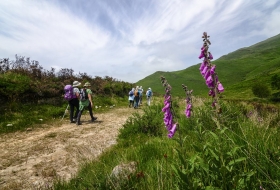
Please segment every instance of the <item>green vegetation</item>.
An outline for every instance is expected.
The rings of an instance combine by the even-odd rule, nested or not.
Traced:
[[[67,84],[71,84],[76,80],[82,82],[83,84],[87,81],[91,83],[94,96],[94,104],[98,107],[97,112],[106,111],[110,106],[127,104],[127,94],[131,88],[132,84],[114,79],[111,77],[106,76],[103,78],[96,76],[93,78],[85,73],[80,73],[75,75],[73,69],[61,69],[56,73],[53,68],[49,71],[40,66],[38,61],[32,61],[28,58],[16,55],[16,61],[11,61],[8,59],[0,59],[0,133],[13,132],[19,130],[24,130],[31,127],[38,127],[40,124],[52,121],[58,121],[63,115],[67,106],[68,102],[63,99],[64,87]]]
[[[219,102],[222,112],[217,115],[211,106],[212,102],[208,98],[208,90],[199,72],[200,63],[181,71],[171,72],[157,72],[136,83],[140,85],[153,88],[154,95],[160,95],[164,93],[160,84],[160,76],[164,75],[172,87],[172,92],[175,97],[172,105],[176,106],[176,120],[180,127],[172,139],[167,138],[167,132],[163,123],[162,102],[144,109],[142,114],[133,114],[120,131],[118,138],[118,144],[105,151],[99,158],[84,164],[80,169],[77,175],[68,182],[58,179],[54,185],[55,189],[165,189],[260,189],[260,185],[266,189],[280,189],[280,129],[280,111],[276,104],[271,104],[271,100],[279,102],[279,92],[278,77],[280,73],[280,34],[267,40],[250,47],[241,49],[224,56],[213,62],[217,67],[216,71],[225,89]],[[94,95],[94,106],[98,106],[97,112],[105,111],[114,105],[127,105],[127,93],[133,85],[107,76],[103,78],[97,76],[93,78],[85,73],[74,75],[74,71],[70,69],[62,69],[56,74],[54,70],[46,71],[35,61],[16,56],[16,61],[1,59],[0,76],[0,133],[4,133],[25,130],[29,127],[40,127],[39,123],[58,121],[64,113],[67,104],[62,97],[64,84],[70,84],[75,80],[82,82],[90,81]],[[187,84],[189,89],[194,89],[193,109],[191,118],[187,119],[184,114],[185,104],[185,93],[182,89],[181,84]],[[136,168],[118,179],[112,177],[111,172],[115,166],[127,163],[136,163]],[[274,99],[262,94],[262,90],[271,86],[273,90],[272,94]],[[259,86],[264,87],[254,93],[253,86]],[[53,133],[45,137],[52,138],[57,135]]]
[[[261,83],[259,84],[254,84],[252,87],[252,91],[255,96],[260,98],[264,98],[269,97],[271,92],[269,88],[266,84]]]
[[[279,162],[280,152],[280,132],[278,127],[280,123],[280,113],[277,107],[260,104],[250,104],[243,102],[221,102],[223,113],[217,118],[212,114],[211,101],[200,99],[194,99],[193,117],[188,119],[182,114],[186,103],[180,102],[178,110],[178,120],[180,127],[172,139],[167,138],[167,132],[162,121],[163,115],[161,111],[162,104],[149,107],[145,109],[142,115],[136,114],[129,118],[120,132],[118,139],[118,144],[108,150],[97,159],[83,165],[76,177],[67,182],[58,179],[55,185],[55,189],[155,189],[258,189],[262,186],[267,189],[278,189],[280,185],[280,166]],[[122,163],[128,163],[133,161],[137,163],[136,171],[128,173],[116,181],[110,177],[114,167]]]
[[[222,97],[229,99],[233,98],[247,100],[254,98],[252,91],[252,85],[262,83],[271,86],[271,79],[273,75],[280,75],[280,59],[279,55],[280,49],[280,34],[249,47],[240,49],[227,55],[225,55],[214,61],[212,63],[217,66],[216,72],[218,73],[219,79],[222,83],[225,89]],[[194,90],[194,96],[206,97],[209,93],[204,80],[199,71],[200,63],[180,71],[170,72],[165,72],[159,71],[137,82],[136,84],[140,84],[147,87],[148,86],[152,88],[154,93],[161,93],[161,86],[159,86],[157,82],[162,75],[166,77],[173,88],[173,95],[182,97],[184,94],[180,87],[181,84],[188,84],[188,88]],[[279,89],[275,89],[272,93],[273,94],[277,93]]]

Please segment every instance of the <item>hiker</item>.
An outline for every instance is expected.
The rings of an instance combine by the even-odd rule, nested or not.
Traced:
[[[134,104],[134,90],[135,90],[133,87],[132,89],[129,93],[129,107],[133,106],[132,107],[135,105]]]
[[[139,104],[139,88],[137,85],[136,88],[134,92],[134,107],[135,109],[138,108]]]
[[[139,88],[139,105],[138,103],[139,106],[142,105],[142,101],[143,89],[141,85]]]
[[[153,94],[151,88],[149,87],[146,93],[147,101],[148,106],[150,106],[151,98]]]
[[[74,98],[69,101],[67,102],[69,102],[70,110],[70,123],[75,123],[76,120],[78,115],[79,109],[79,94],[80,92],[78,86],[82,85],[81,84],[80,82],[76,81],[74,81],[72,86],[73,88],[73,93],[75,96],[75,98]],[[74,111],[74,110],[76,108],[75,114],[73,117]]]
[[[79,125],[81,125],[80,119],[83,111],[86,106],[88,108],[91,119],[91,122],[95,121],[98,118],[93,116],[92,107],[93,107],[92,96],[92,91],[88,88],[91,87],[91,86],[89,82],[87,82],[83,85],[85,86],[80,90],[80,98],[79,107],[79,111],[76,124]]]

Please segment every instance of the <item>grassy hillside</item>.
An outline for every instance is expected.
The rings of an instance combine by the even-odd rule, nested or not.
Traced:
[[[257,83],[267,83],[270,87],[270,77],[275,74],[280,74],[280,58],[279,54],[280,50],[280,34],[277,35],[266,40],[258,43],[249,47],[239,49],[233,52],[223,56],[211,63],[216,64],[216,72],[218,73],[219,79],[222,83],[225,89],[224,96],[228,98],[242,98],[246,99],[254,97],[251,91],[252,84]],[[184,96],[184,92],[181,87],[181,83],[187,85],[189,88],[194,90],[194,95],[203,96],[207,96],[208,90],[202,77],[199,71],[200,63],[183,70],[172,72],[164,72],[158,71],[137,82],[136,84],[152,88],[154,92],[163,93],[162,87],[160,84],[160,76],[165,76],[169,83],[173,88],[173,94],[179,96]]]

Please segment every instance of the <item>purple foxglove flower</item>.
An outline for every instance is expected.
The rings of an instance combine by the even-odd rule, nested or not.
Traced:
[[[201,53],[199,57],[198,58],[200,59],[204,57],[204,53]]]
[[[190,118],[191,116],[191,110],[186,110],[186,112],[185,113],[187,118]]]
[[[173,137],[176,131],[177,123],[175,123],[175,125],[174,123],[172,127],[169,131],[168,137],[171,138]]]
[[[164,100],[164,105],[168,104],[169,102],[169,100]]]
[[[208,85],[213,83],[213,79],[211,75],[209,75],[206,81],[207,86]]]
[[[164,115],[166,118],[170,116],[170,109],[168,112],[167,110],[164,114]]]
[[[212,60],[213,58],[212,54],[209,52],[208,51],[209,54],[208,59]]]
[[[165,103],[167,104],[163,107],[165,108],[162,108],[162,112],[164,112],[170,107],[170,103]]]
[[[210,75],[210,70],[208,69],[205,74],[204,77],[205,81]]]
[[[166,97],[165,100],[165,101],[169,101],[171,97],[170,95]]]
[[[215,96],[215,92],[211,89],[208,94],[210,96]]]
[[[218,83],[218,87],[217,87],[219,92],[223,92],[224,90],[224,89],[221,83],[219,81]]]
[[[215,65],[213,66],[212,66],[210,70],[210,74],[214,74],[215,72],[216,65]]]
[[[199,57],[198,58],[200,59],[204,57],[205,57],[205,52],[204,54],[205,49],[204,47],[201,51],[201,53]]]
[[[164,120],[166,123],[170,122],[168,121],[172,119],[172,115],[170,113],[168,116],[164,118]]]
[[[208,67],[205,67],[201,73],[203,76],[204,76],[208,69]]]
[[[203,71],[204,67],[207,66],[207,62],[203,61],[201,64],[200,69],[200,71]]]
[[[215,86],[214,87],[214,82],[208,84],[206,83],[209,89],[210,88],[214,88]]]
[[[192,108],[192,104],[188,104],[187,106],[187,110],[190,110]]]

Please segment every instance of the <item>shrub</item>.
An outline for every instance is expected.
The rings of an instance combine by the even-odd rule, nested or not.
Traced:
[[[132,117],[131,116],[120,130],[119,138],[124,138],[122,139],[128,138],[132,135],[134,135],[140,133],[146,134],[152,136],[161,136],[162,134],[162,130],[163,126],[162,119],[163,115],[159,106],[158,105],[154,105],[142,110],[144,111],[143,115],[142,115],[138,113],[134,113]]]
[[[270,96],[271,92],[269,88],[266,84],[259,83],[255,83],[252,87],[252,91],[254,95],[260,98],[265,98],[269,96]]]

